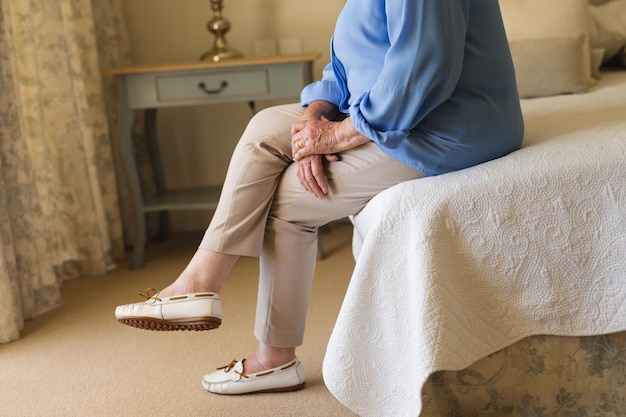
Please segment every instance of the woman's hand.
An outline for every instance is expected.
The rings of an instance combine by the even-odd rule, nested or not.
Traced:
[[[313,102],[305,111],[299,121],[292,126],[292,152],[293,158],[298,164],[298,180],[305,190],[312,192],[317,198],[323,198],[328,192],[328,183],[324,174],[323,159],[331,162],[339,160],[337,153],[353,148],[370,140],[359,134],[353,126],[349,118],[339,122],[330,121],[329,117],[336,117],[338,113],[336,106],[326,102]]]
[[[323,198],[328,192],[328,183],[324,174],[323,167],[323,155],[310,155],[301,159],[297,162],[298,166],[297,176],[300,184],[305,190],[313,193],[318,198]],[[333,155],[326,155],[325,157],[329,160],[338,160],[337,156]]]
[[[322,116],[321,120],[300,120],[292,125],[292,155],[294,160],[298,161],[307,156],[312,155],[333,155],[346,150],[354,148],[369,141],[369,139],[359,133],[354,127],[349,117],[339,122],[329,121],[326,117]]]
[[[324,173],[323,164],[323,158],[330,162],[339,160],[338,155],[330,154],[310,154],[298,158],[297,162],[298,166],[298,171],[297,175],[299,182],[305,190],[312,192],[317,198],[323,198],[328,192],[328,183]],[[296,128],[292,126],[292,135],[297,132]],[[294,144],[293,135],[292,137],[292,154]],[[325,116],[321,116],[324,121],[328,122]]]

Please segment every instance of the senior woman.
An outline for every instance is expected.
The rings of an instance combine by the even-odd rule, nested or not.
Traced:
[[[204,376],[201,382],[207,391],[226,394],[300,390],[306,381],[303,366],[296,356],[296,347],[302,344],[310,292],[316,261],[317,228],[331,221],[357,213],[378,193],[401,182],[463,169],[507,154],[521,147],[523,125],[512,62],[497,0],[347,0],[338,18],[331,44],[331,62],[323,71],[322,79],[304,88],[300,104],[278,106],[264,110],[252,118],[232,156],[218,207],[198,249],[185,269],[171,285],[156,294],[147,294],[148,301],[117,307],[116,318],[124,324],[152,330],[200,330],[218,327],[222,318],[219,293],[228,274],[239,256],[260,256],[260,278],[254,334],[259,341],[258,350],[245,360],[237,361]]]

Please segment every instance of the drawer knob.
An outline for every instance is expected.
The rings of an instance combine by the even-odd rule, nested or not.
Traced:
[[[205,93],[210,95],[217,94],[221,93],[228,85],[228,82],[224,80],[225,81],[222,81],[219,88],[217,89],[208,89],[205,83],[201,81],[198,85],[198,88],[204,92]]]

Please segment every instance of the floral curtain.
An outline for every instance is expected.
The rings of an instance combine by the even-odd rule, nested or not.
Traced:
[[[122,213],[129,210],[121,207],[119,190],[125,190],[125,185],[119,183],[116,142],[113,138],[119,130],[119,116],[115,106],[119,101],[119,89],[115,81],[101,76],[103,68],[127,65],[130,61],[130,51],[120,0],[0,0],[0,343],[17,339],[24,322],[59,305],[61,300],[59,288],[63,280],[72,277],[103,274],[114,266],[113,259],[123,252]]]

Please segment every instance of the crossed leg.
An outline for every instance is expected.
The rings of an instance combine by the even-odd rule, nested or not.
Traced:
[[[291,158],[291,124],[297,120],[302,111],[299,105],[285,105],[264,110],[252,119],[234,152],[216,213],[198,249],[187,266],[174,283],[159,292],[162,297],[205,291],[218,293],[239,256],[260,256],[260,278],[255,329],[255,335],[259,341],[259,349],[244,362],[244,371],[249,374],[276,367],[295,358],[296,347],[302,344],[306,315],[317,255],[317,231],[320,226],[360,211],[371,198],[383,190],[402,181],[423,177],[424,175],[388,157],[373,143],[368,143],[341,154],[339,161],[327,163],[325,168],[330,190],[325,199],[319,199],[301,187],[297,178],[297,167]]]

